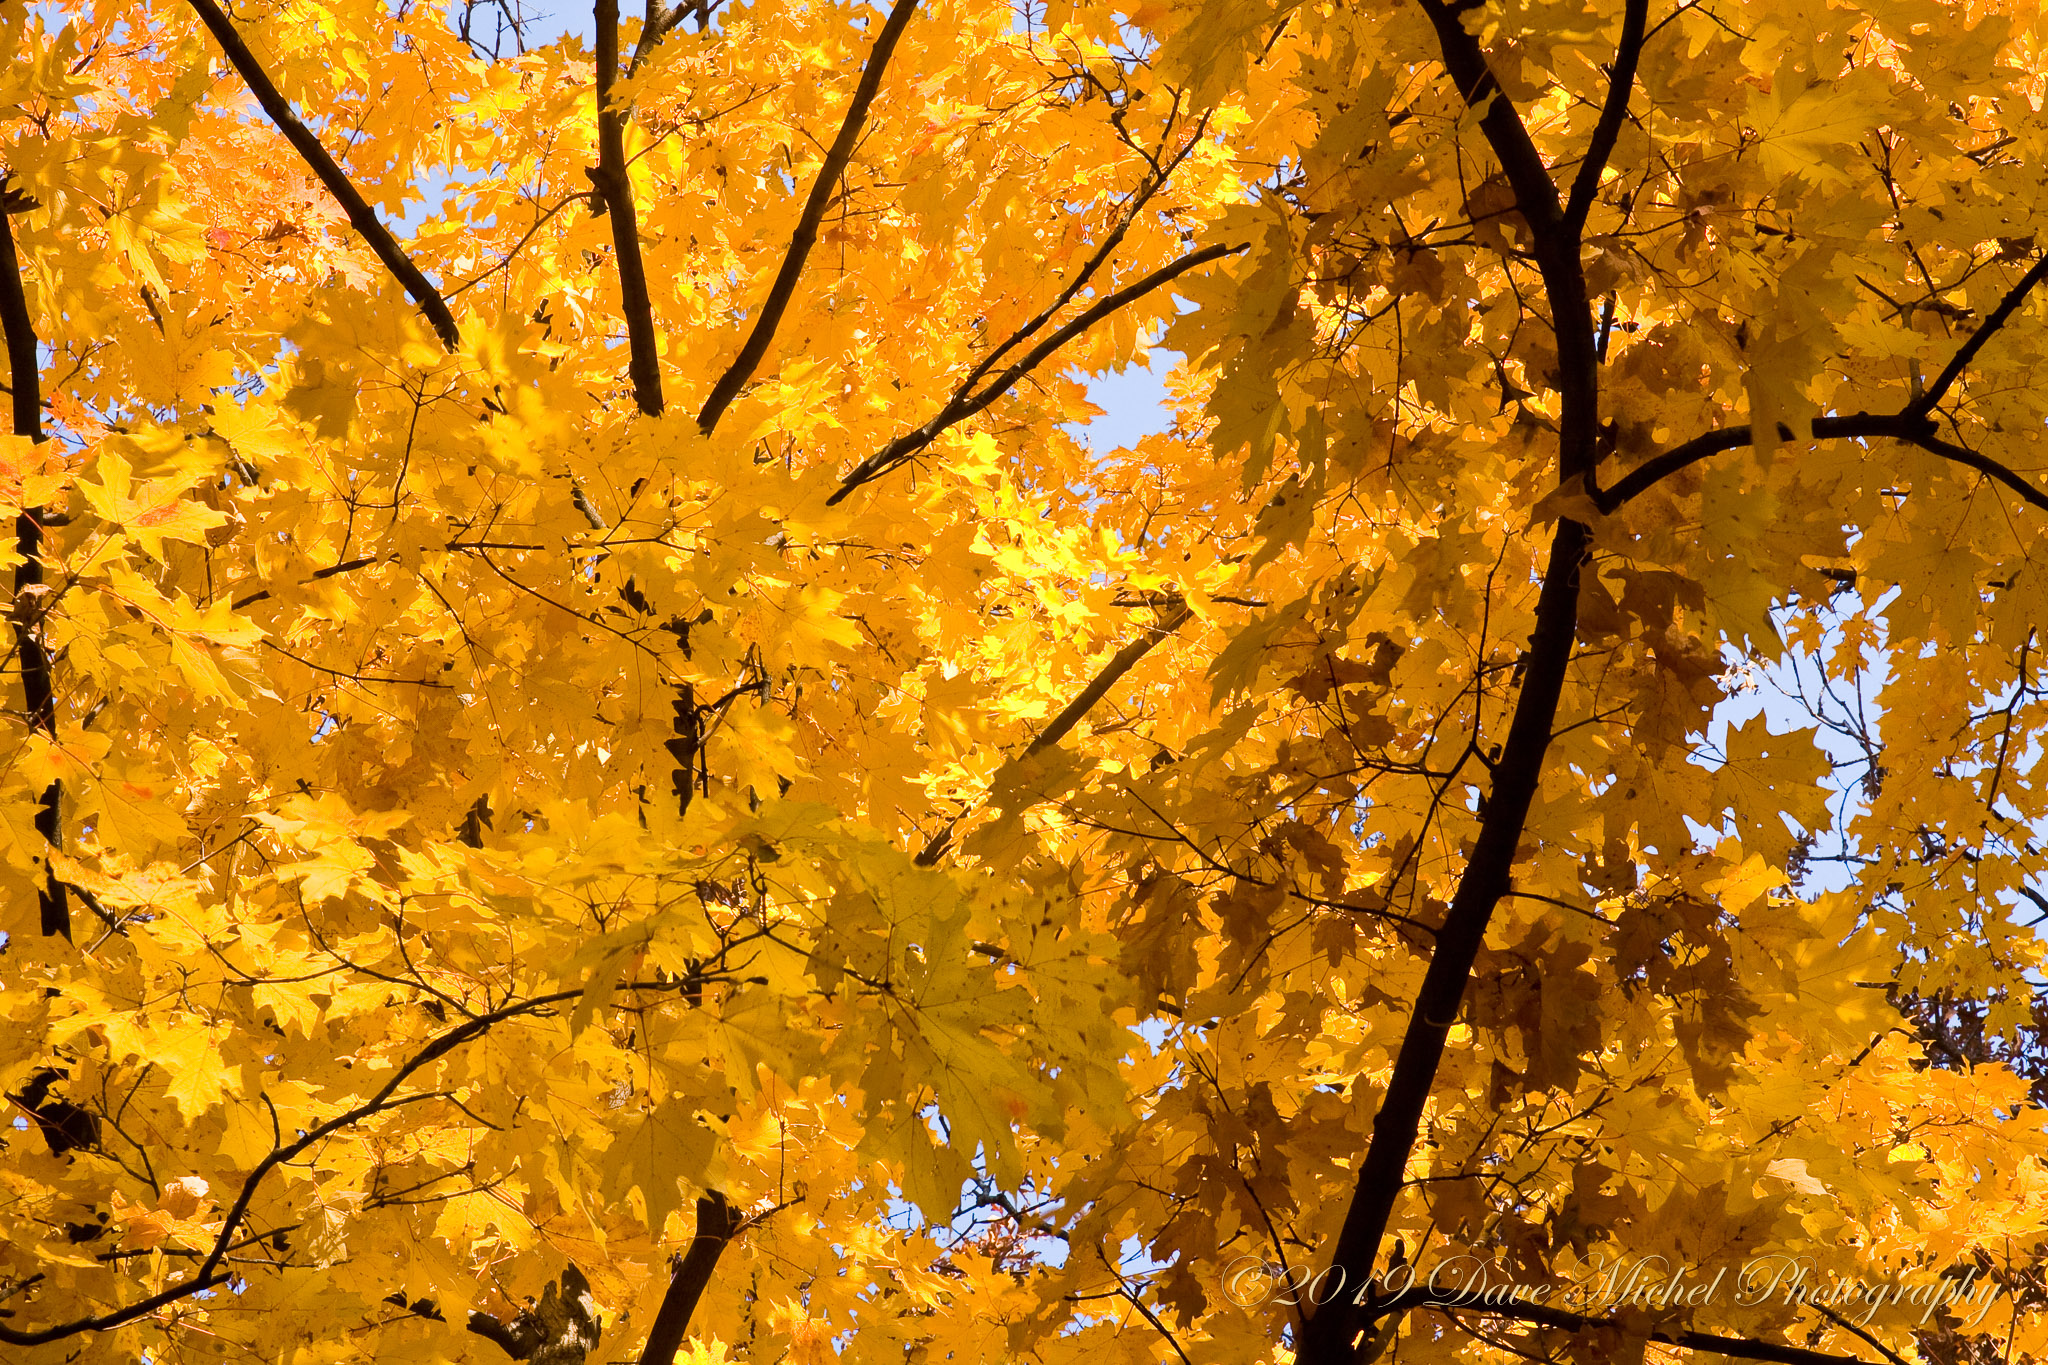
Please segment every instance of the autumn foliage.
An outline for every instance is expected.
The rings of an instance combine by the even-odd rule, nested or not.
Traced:
[[[0,2],[0,301],[13,435],[1,435],[9,689],[0,738],[0,1357],[10,1362],[610,1362],[1628,1360],[1702,1352],[1795,1365],[1982,1365],[2048,1358],[2048,1062],[2042,972],[2048,420],[2048,22],[2022,0],[1546,0],[684,3],[543,34],[510,10],[330,0]],[[1176,352],[1171,427],[1123,448],[1087,439],[1088,376]],[[1646,1257],[1693,1281],[1798,1263],[1809,1293],[1569,1295]],[[1428,1289],[1484,1277],[1553,1294],[1464,1301]]]

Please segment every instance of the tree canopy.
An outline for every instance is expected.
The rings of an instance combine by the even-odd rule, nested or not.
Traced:
[[[1073,0],[595,4],[586,38],[542,33],[506,5],[324,0],[0,2],[0,313],[12,416],[0,480],[12,516],[0,834],[0,1355],[24,1362],[1290,1361],[1607,1360],[1704,1353],[1797,1365],[1987,1365],[2048,1357],[2044,785],[2048,374],[2048,21],[2017,0]],[[1089,375],[1141,363],[1174,352],[1171,426],[1116,450],[1088,438]]]

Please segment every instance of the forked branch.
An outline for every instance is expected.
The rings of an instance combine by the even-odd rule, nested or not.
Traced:
[[[1815,418],[1811,425],[1812,439],[1888,438],[1898,440],[1979,472],[2010,489],[2032,505],[2048,511],[2048,493],[1992,457],[1938,436],[1933,411],[1983,349],[2048,275],[2048,254],[2044,254],[2009,290],[1983,324],[1957,350],[1930,385],[1894,415],[1862,413]],[[1755,442],[1753,426],[1744,424],[1704,434],[1642,462],[1610,488],[1589,487],[1590,495],[1603,511],[1612,512],[1675,473],[1714,455],[1746,447]],[[1797,439],[1791,427],[1779,423],[1777,431],[1781,440]]]
[[[1087,260],[1047,306],[984,356],[956,388],[970,390],[1007,354],[1030,340],[1080,294],[1121,245],[1140,213],[1199,144],[1208,127],[1208,115],[1204,114],[1179,150],[1162,165],[1154,161],[1154,168],[1130,195],[1112,227]]]
[[[1576,638],[1580,573],[1593,539],[1588,525],[1566,516],[1557,522],[1536,605],[1534,631],[1520,661],[1521,684],[1473,845],[1436,939],[1357,1173],[1352,1195],[1329,1264],[1345,1284],[1368,1285],[1398,1197],[1459,1006],[1494,909],[1506,893],[1559,710]],[[1469,4],[1418,0],[1435,28],[1447,69],[1506,172],[1519,209],[1531,228],[1552,319],[1559,363],[1559,482],[1593,481],[1598,458],[1599,353],[1581,259],[1581,228],[1560,203],[1556,185],[1463,16]],[[1296,1365],[1348,1365],[1355,1357],[1354,1343],[1382,1310],[1341,1294],[1316,1310],[1301,1329]],[[1596,144],[1579,170],[1579,182],[1597,184],[1613,142],[1596,135]],[[1634,57],[1625,51],[1616,58],[1616,84],[1634,75]],[[1606,109],[1626,108],[1628,89],[1610,90]],[[1624,41],[1641,30],[1639,19],[1624,23]]]
[[[2048,252],[2044,254],[2008,292],[1982,325],[1969,337],[1920,396],[1905,410],[1910,413],[1925,414],[1931,412],[1955,383],[1989,340],[2007,323],[2024,301],[2048,274]]]
[[[1472,849],[1441,929],[1381,1103],[1330,1265],[1348,1284],[1369,1285],[1396,1201],[1407,1184],[1406,1168],[1476,954],[1496,903],[1505,892],[1554,727],[1576,634],[1579,573],[1592,539],[1586,525],[1569,517],[1559,519],[1542,582],[1530,645],[1522,657],[1522,683]],[[1598,415],[1598,356],[1579,263],[1581,219],[1560,209],[1549,174],[1461,16],[1468,5],[1419,0],[1437,29],[1446,65],[1507,172],[1521,211],[1533,230],[1557,337],[1561,398],[1560,475],[1562,484],[1581,483],[1600,506],[1612,508],[1693,462],[1752,441],[1748,427],[1709,434],[1655,458],[1603,493],[1593,476],[1597,451],[1587,443]],[[1937,437],[1929,412],[2048,269],[2046,261],[2029,271],[1923,395],[1898,415],[1824,418],[1813,424],[1816,436],[1896,436],[2009,484],[2038,506],[2048,499],[1995,461]],[[1351,1365],[1364,1328],[1405,1306],[1398,1300],[1356,1300],[1340,1295],[1317,1310],[1302,1329],[1296,1365]],[[1848,1358],[1705,1334],[1673,1334],[1675,1344],[1788,1365],[1843,1365]],[[1612,142],[1598,134],[1596,152],[1580,169],[1573,197],[1590,196]],[[1509,1314],[1577,1331],[1590,1323],[1580,1316],[1516,1305]],[[1601,124],[1617,126],[1627,93],[1611,90]],[[1634,68],[1627,50],[1617,55],[1616,78]],[[1624,25],[1624,47],[1639,30],[1631,18]]]
[[[1520,212],[1534,238],[1535,255],[1554,322],[1560,401],[1560,468],[1562,481],[1593,476],[1599,457],[1598,387],[1599,347],[1591,321],[1581,250],[1581,222],[1568,214],[1549,171],[1517,111],[1491,69],[1477,38],[1464,25],[1463,16],[1474,7],[1473,0],[1418,0],[1438,35],[1444,65],[1468,107],[1477,113],[1480,130],[1506,174]],[[1613,146],[1612,133],[1602,140],[1610,112],[1617,124],[1627,105],[1630,90],[1619,86],[1624,74],[1633,86],[1634,56],[1622,52],[1615,63],[1615,88],[1611,90],[1592,146],[1578,173],[1578,183],[1597,185]],[[1640,28],[1640,19],[1624,22],[1624,41]]]
[[[1949,460],[1973,469],[2014,491],[2030,504],[2048,511],[2048,494],[2016,472],[1985,455],[1937,436],[1932,419],[1910,410],[1895,414],[1857,414],[1813,419],[1813,439],[1893,438]],[[1744,424],[1704,434],[1643,462],[1610,488],[1592,490],[1593,501],[1604,511],[1613,512],[1668,477],[1711,456],[1746,447],[1754,442],[1753,426]],[[1799,439],[1791,427],[1781,423],[1777,429],[1781,441]]]

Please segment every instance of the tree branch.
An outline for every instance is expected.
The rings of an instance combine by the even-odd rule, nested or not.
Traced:
[[[1507,176],[1520,212],[1528,224],[1551,311],[1558,358],[1560,404],[1560,468],[1562,481],[1594,475],[1599,457],[1598,384],[1599,355],[1584,280],[1579,225],[1567,216],[1549,172],[1514,107],[1491,70],[1476,37],[1464,26],[1462,16],[1478,7],[1469,0],[1417,0],[1437,32],[1446,69],[1469,107],[1480,114],[1479,127]],[[1592,156],[1580,167],[1581,180],[1590,172],[1597,179],[1610,147],[1601,151],[1597,169]],[[1617,84],[1625,64],[1632,84],[1634,60],[1616,56]],[[1625,110],[1627,89],[1618,97]]]
[[[763,359],[794,293],[824,215],[863,131],[867,113],[878,91],[888,63],[917,6],[918,0],[896,0],[876,39],[838,133],[819,170],[775,280],[738,355],[713,387],[699,414],[698,424],[703,433],[709,434]]]
[[[625,110],[612,98],[618,75],[618,0],[594,0],[598,168],[586,171],[610,216],[621,292],[621,306],[629,343],[629,371],[638,408],[649,416],[659,416],[664,409],[657,344],[624,145]]]
[[[1928,434],[1907,437],[1911,444],[1950,461],[1976,470],[2014,490],[2026,501],[2039,508],[2048,511],[2048,496],[2006,466],[1986,456],[1955,443]]]
[[[1208,114],[1204,114],[1183,146],[1163,166],[1153,163],[1154,169],[1134,191],[1113,226],[1083,266],[1046,307],[984,356],[956,388],[970,390],[1003,356],[1032,337],[1075,298],[1116,251],[1143,208],[1199,144],[1207,128]]]
[[[1576,632],[1579,572],[1592,538],[1586,525],[1567,517],[1559,520],[1540,589],[1534,633],[1521,661],[1523,681],[1468,863],[1449,907],[1395,1062],[1330,1264],[1345,1284],[1369,1284],[1442,1055],[1495,903],[1510,890],[1510,874],[1555,723]],[[1532,232],[1555,327],[1560,367],[1560,483],[1580,482],[1601,506],[1616,506],[1673,471],[1712,454],[1751,442],[1748,427],[1710,434],[1650,461],[1604,495],[1597,487],[1598,349],[1584,291],[1579,223],[1557,207],[1555,188],[1460,14],[1441,0],[1419,0],[1436,28],[1447,65],[1506,171]],[[1893,435],[2006,482],[2033,502],[2048,506],[2048,499],[1989,458],[1937,438],[1923,401],[1893,417],[1827,418],[1814,422],[1815,435]],[[1339,1297],[1317,1311],[1303,1329],[1296,1365],[1350,1365],[1361,1329],[1391,1309]],[[1679,1343],[1797,1365],[1844,1359],[1702,1334]],[[1937,397],[2048,267],[2031,271],[1937,381]],[[1552,1325],[1581,1327],[1578,1315],[1557,1314]],[[1635,27],[1625,21],[1624,44]],[[1628,54],[1617,58],[1617,79]]]
[[[1574,1333],[1593,1327],[1605,1327],[1630,1335],[1647,1335],[1649,1340],[1738,1359],[1772,1362],[1776,1365],[1867,1365],[1859,1358],[1746,1338],[1690,1330],[1657,1327],[1645,1334],[1617,1320],[1525,1303],[1462,1303],[1433,1296],[1428,1290],[1410,1290],[1378,1305],[1374,1317],[1425,1307],[1443,1313],[1472,1312],[1532,1323]]]
[[[227,15],[211,0],[188,0],[257,99],[261,107],[343,209],[353,227],[402,286],[431,325],[446,349],[452,352],[459,346],[459,330],[444,298],[405,253],[334,160],[299,119],[239,35]]]
[[[1070,733],[1101,698],[1150,650],[1171,636],[1192,617],[1191,609],[1183,605],[1176,611],[1158,621],[1144,636],[1121,647],[1097,675],[1024,749],[1021,756],[1027,759],[1057,745]]]
[[[1405,1184],[1405,1169],[1470,972],[1496,902],[1510,889],[1510,875],[1547,750],[1575,638],[1581,564],[1592,539],[1587,526],[1566,517],[1556,526],[1537,606],[1535,631],[1521,661],[1524,678],[1469,859],[1440,930],[1360,1166],[1354,1194],[1330,1262],[1345,1284],[1367,1284],[1396,1199]],[[1365,1321],[1362,1307],[1341,1294],[1316,1312],[1304,1330],[1296,1365],[1351,1365],[1351,1341]]]
[[[693,1313],[724,1251],[744,1223],[739,1212],[721,1192],[713,1191],[697,1200],[697,1231],[687,1251],[675,1264],[670,1282],[640,1357],[640,1365],[670,1365],[683,1342]]]
[[[56,735],[54,696],[50,659],[40,634],[37,601],[45,583],[41,556],[43,508],[23,507],[14,521],[19,563],[14,573],[12,614],[26,712],[30,725],[54,739]],[[0,331],[8,357],[13,434],[39,445],[47,439],[41,427],[40,375],[35,331],[28,308],[10,218],[0,211]],[[56,877],[51,855],[61,844],[62,784],[52,780],[39,797],[33,825],[45,841],[43,885],[38,889],[40,931],[45,936],[72,937],[66,885]]]
[[[143,1318],[172,1303],[231,1280],[239,1273],[222,1267],[259,1187],[270,1172],[292,1161],[333,1134],[381,1112],[439,1095],[437,1091],[393,1098],[411,1076],[507,1020],[540,1012],[582,997],[581,988],[542,995],[471,1018],[441,1034],[397,1068],[383,1086],[363,1102],[306,1131],[294,1141],[273,1148],[248,1175],[223,1218],[211,1249],[192,1277],[120,1309],[29,1332],[0,1323],[0,1343],[31,1347],[82,1333],[103,1331]],[[681,982],[628,981],[619,989],[642,990],[681,990]],[[564,1290],[571,1288],[565,1271]],[[486,1329],[479,1335],[496,1336]]]
[[[1341,1284],[1369,1284],[1420,1125],[1470,973],[1496,904],[1511,888],[1511,874],[1559,709],[1576,635],[1580,570],[1592,542],[1589,527],[1566,516],[1557,522],[1536,606],[1534,632],[1520,662],[1522,681],[1469,858],[1440,929],[1381,1103],[1330,1263]],[[1503,166],[1532,233],[1557,342],[1560,400],[1559,483],[1593,482],[1598,458],[1598,348],[1580,260],[1580,231],[1561,210],[1554,182],[1461,15],[1442,0],[1418,0],[1437,32],[1445,64]],[[1302,1329],[1295,1365],[1351,1365],[1354,1340],[1371,1319],[1365,1306],[1341,1294],[1315,1312]]]
[[[1145,635],[1122,646],[1089,684],[1064,707],[1022,751],[1018,759],[1027,759],[1058,745],[1100,700],[1145,654],[1175,633],[1193,614],[1183,603],[1175,612],[1157,622]],[[918,866],[934,866],[951,846],[953,830],[968,811],[962,810],[934,834],[914,860]]]
[[[396,555],[376,555],[359,557],[313,571],[307,578],[308,582],[321,580],[394,559]],[[232,611],[239,611],[246,607],[271,598],[273,594],[269,588],[263,588],[233,599],[230,605]]]
[[[1462,15],[1481,9],[1473,0],[1418,0],[1437,33],[1444,65],[1467,106],[1480,114],[1480,129],[1504,170],[1515,193],[1518,208],[1540,240],[1555,236],[1567,224],[1553,181],[1525,127],[1488,64],[1475,36],[1463,26]]]
[[[1149,1306],[1143,1302],[1141,1291],[1132,1291],[1112,1264],[1109,1269],[1118,1276],[1120,1296],[1130,1303],[1165,1340],[1183,1365],[1192,1365],[1192,1361],[1174,1334]],[[1102,1258],[1108,1264],[1106,1255]]]
[[[1894,438],[1975,470],[2015,491],[2030,504],[2048,511],[2048,494],[1999,462],[1959,444],[1938,437],[1932,410],[1980,351],[2007,322],[2048,273],[2047,253],[2006,294],[1998,306],[1960,347],[1925,391],[1896,414],[1858,414],[1815,418],[1812,423],[1812,439],[1857,438]],[[1590,497],[1609,514],[1672,474],[1710,456],[1754,444],[1753,426],[1745,424],[1704,434],[1644,461],[1611,487],[1602,490],[1590,477],[1587,481]],[[1790,426],[1777,424],[1780,440],[1797,439]]]
[[[628,77],[636,75],[655,47],[673,31],[692,11],[693,5],[680,2],[674,10],[665,9],[663,0],[646,0],[643,26],[627,66]]]
[[[1992,458],[1935,435],[1933,420],[1910,408],[1896,415],[1868,414],[1815,418],[1811,426],[1814,439],[1859,438],[1892,438],[1980,472],[2014,491],[2030,504],[2048,511],[2048,495],[2017,473]],[[1751,445],[1754,439],[1752,426],[1744,424],[1705,434],[1647,460],[1610,488],[1592,490],[1593,501],[1604,511],[1611,513],[1676,472],[1711,456]],[[1777,428],[1781,441],[1798,439],[1792,428],[1782,423]]]
[[[1612,487],[1591,489],[1591,496],[1602,511],[1611,513],[1659,482],[1689,466],[1711,456],[1751,445],[1754,438],[1750,425],[1744,424],[1710,432],[1650,458],[1630,471]],[[1814,437],[1874,437],[1899,434],[1897,417],[1872,414],[1857,414],[1847,417],[1819,418],[1813,422]],[[1797,439],[1791,428],[1779,423],[1779,439]],[[1915,423],[1915,433],[1932,429],[1929,421]]]
[[[1639,60],[1645,40],[1648,0],[1625,0],[1622,31],[1613,68],[1608,96],[1584,160],[1573,183],[1564,213],[1566,230],[1576,235],[1582,230],[1627,113]]]
[[[1998,306],[1964,343],[1919,398],[1909,405],[1906,412],[1916,415],[1929,414],[1983,347],[2009,320],[2031,292],[2048,274],[2048,254],[2044,254],[2007,293]]]
[[[936,415],[917,429],[898,437],[850,471],[826,503],[834,506],[860,487],[914,457],[951,427],[988,407],[1063,345],[1099,321],[1193,269],[1224,256],[1237,254],[1247,249],[1246,244],[1230,245],[1217,244],[1197,250],[1106,296],[1060,327],[978,392],[971,392],[971,384],[960,386]]]
[[[1884,1356],[1890,1365],[1908,1365],[1904,1358],[1887,1346],[1864,1327],[1851,1321],[1825,1304],[1814,1302],[1809,1304],[1836,1326],[1853,1334]]]

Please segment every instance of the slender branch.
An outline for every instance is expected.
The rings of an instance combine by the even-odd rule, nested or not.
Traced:
[[[1173,1333],[1154,1312],[1143,1301],[1140,1293],[1123,1286],[1120,1281],[1121,1296],[1135,1308],[1164,1339],[1184,1365],[1193,1365],[1191,1360]]]
[[[716,383],[698,415],[699,428],[708,435],[761,362],[790,303],[826,211],[861,136],[870,107],[880,87],[888,63],[917,6],[918,0],[896,0],[876,39],[838,133],[819,170],[780,268],[751,330],[735,359]]]
[[[271,119],[342,208],[355,229],[420,309],[447,350],[454,351],[460,343],[459,329],[443,296],[416,266],[311,131],[295,116],[290,106],[214,0],[188,0]]]
[[[690,3],[679,3],[674,10],[666,9],[661,0],[646,0],[643,25],[627,67],[628,77],[637,75],[641,66],[649,57],[656,46],[673,31],[692,10]]]
[[[1462,15],[1477,7],[1469,0],[1418,0],[1438,35],[1444,65],[1468,107],[1480,114],[1480,129],[1507,175],[1518,207],[1541,241],[1565,226],[1566,220],[1552,178],[1521,119],[1490,68],[1476,38],[1463,26]]]
[[[1225,256],[1246,251],[1247,244],[1229,245],[1216,244],[1191,253],[1104,297],[1048,336],[978,392],[962,385],[939,412],[922,426],[895,439],[851,470],[827,501],[827,506],[837,504],[858,488],[907,461],[951,427],[988,407],[1061,347],[1099,321],[1193,269]]]
[[[1904,1359],[1865,1328],[1851,1321],[1824,1303],[1812,1302],[1811,1306],[1836,1326],[1853,1334],[1877,1351],[1892,1365],[1908,1365]]]
[[[1146,653],[1178,631],[1191,617],[1192,611],[1183,605],[1179,610],[1157,622],[1144,636],[1121,647],[1099,673],[1023,750],[1022,757],[1029,758],[1059,744],[1079,723],[1093,707]]]
[[[260,1185],[271,1171],[290,1162],[336,1132],[383,1111],[432,1096],[417,1095],[394,1099],[399,1088],[415,1073],[485,1033],[497,1024],[577,999],[584,993],[579,988],[540,996],[475,1017],[443,1033],[401,1065],[371,1098],[306,1131],[297,1140],[273,1148],[245,1178],[236,1198],[224,1216],[211,1250],[192,1277],[120,1309],[33,1331],[20,1330],[0,1323],[0,1342],[24,1346],[38,1345],[70,1336],[110,1329],[149,1315],[163,1307],[233,1278],[237,1273],[221,1268]],[[628,989],[646,985],[674,989],[665,983],[626,983]]]
[[[1175,633],[1193,614],[1184,604],[1177,611],[1156,623],[1145,635],[1120,647],[1091,682],[1064,707],[1022,751],[1019,759],[1027,759],[1058,745],[1115,684],[1149,651]],[[960,812],[934,834],[914,861],[920,866],[934,866],[951,845],[954,829],[967,811]]]
[[[1985,455],[1936,436],[1932,419],[1910,408],[1898,414],[1868,414],[1815,418],[1811,426],[1814,439],[1859,438],[1893,438],[1973,469],[2010,488],[2030,504],[2048,511],[2048,494],[2017,473]],[[1752,426],[1745,424],[1704,434],[1643,462],[1610,488],[1593,490],[1593,500],[1603,511],[1612,512],[1671,475],[1709,457],[1753,444]],[[1780,440],[1796,439],[1789,426],[1778,424]]]
[[[598,168],[586,171],[610,215],[621,294],[621,306],[629,343],[629,370],[637,406],[645,414],[658,417],[664,409],[657,344],[624,143],[625,110],[612,96],[618,73],[618,0],[594,0]]]
[[[395,553],[380,555],[362,556],[312,571],[303,582],[318,581],[380,564],[394,562],[399,558]],[[442,547],[446,552],[498,550],[531,551],[546,548],[532,543],[452,540],[444,543]],[[232,599],[231,609],[238,611],[257,602],[272,599],[272,589],[263,588]]]
[[[1424,1308],[1446,1313],[1471,1312],[1518,1320],[1578,1334],[1590,1327],[1610,1327],[1625,1334],[1634,1334],[1627,1325],[1611,1319],[1526,1303],[1465,1303],[1434,1297],[1426,1290],[1410,1290],[1378,1305],[1375,1316]],[[1659,1327],[1647,1332],[1648,1340],[1728,1357],[1785,1365],[1867,1365],[1859,1358],[1723,1334]]]
[[[1352,1200],[1329,1264],[1342,1272],[1341,1284],[1367,1284],[1397,1196],[1405,1185],[1405,1170],[1465,987],[1495,905],[1510,888],[1510,876],[1549,743],[1576,634],[1580,568],[1591,542],[1587,526],[1566,517],[1557,523],[1537,605],[1535,630],[1522,660],[1523,680],[1473,849],[1440,930],[1359,1169]],[[1296,1365],[1350,1365],[1352,1340],[1364,1323],[1363,1307],[1341,1294],[1316,1312],[1304,1331]]]
[[[367,1101],[315,1126],[292,1143],[272,1150],[248,1176],[224,1219],[213,1250],[201,1270],[202,1279],[217,1267],[233,1233],[246,1213],[259,1183],[269,1171],[292,1160],[333,1133],[388,1108],[397,1091],[411,1075],[488,1031],[497,1024],[581,997],[581,988],[542,995],[471,1019],[439,1036],[394,1072],[390,1079]]]
[[[1032,337],[1084,290],[1101,267],[1112,257],[1145,206],[1200,143],[1209,122],[1205,113],[1181,148],[1163,165],[1157,165],[1133,192],[1112,227],[1082,267],[1047,306],[987,353],[957,388],[972,389],[1003,356]]]
[[[715,1190],[697,1200],[697,1230],[686,1253],[675,1263],[672,1276],[639,1359],[640,1365],[669,1365],[682,1345],[693,1313],[724,1251],[743,1225],[740,1212]]]
[[[574,191],[566,194],[539,214],[496,264],[491,265],[447,292],[445,297],[451,299],[458,297],[494,274],[506,269],[544,225],[563,209],[575,204],[592,202],[597,193],[594,186],[591,191]]]
[[[306,581],[316,581],[351,572],[369,566],[385,562],[395,556],[378,555],[358,557],[313,571]],[[269,588],[263,588],[234,599],[231,603],[231,610],[239,611],[246,607],[271,598],[273,594]]]
[[[1514,106],[1492,72],[1476,37],[1464,26],[1462,16],[1473,6],[1465,0],[1418,0],[1437,33],[1445,66],[1468,106],[1479,114],[1479,127],[1508,177],[1519,211],[1528,224],[1551,313],[1558,360],[1560,459],[1561,480],[1593,477],[1599,458],[1598,386],[1599,348],[1592,324],[1582,263],[1580,226],[1567,217],[1550,174]],[[1596,162],[1590,154],[1579,170],[1581,179],[1604,171],[1604,151]],[[1622,54],[1616,60],[1617,83],[1625,65]],[[1634,63],[1626,62],[1632,82]]]
[[[1928,452],[1977,471],[2017,492],[2024,500],[2041,509],[2048,510],[2048,495],[2002,464],[1978,452],[1929,434],[1904,437],[1912,444]]]
[[[2010,319],[2034,288],[2048,277],[2048,254],[2044,254],[2007,293],[1998,306],[1963,344],[1943,369],[1906,411],[1915,415],[1930,413],[1983,347]]]
[[[1896,414],[1858,414],[1815,418],[1812,423],[1812,439],[1857,438],[1894,438],[1975,470],[2013,490],[2032,505],[2048,511],[2048,494],[2008,467],[1976,451],[1937,436],[1932,411],[1981,350],[2010,319],[2035,287],[2048,277],[2048,253],[2008,290],[1998,306],[1959,348],[1930,385]],[[1745,424],[1704,434],[1644,461],[1610,488],[1602,489],[1588,480],[1591,497],[1602,510],[1610,513],[1674,473],[1711,456],[1751,445],[1754,440],[1752,426]],[[1795,440],[1795,433],[1782,423],[1776,427],[1781,440]]]
[[[42,554],[42,507],[23,507],[16,516],[15,531],[19,560],[13,582],[12,618],[26,710],[31,726],[56,739],[55,710],[50,658],[41,636],[38,601],[44,586]],[[10,219],[0,211],[0,337],[4,337],[10,379],[13,434],[39,445],[47,439],[41,427],[40,375],[35,334],[27,303]],[[61,844],[62,784],[52,780],[39,796],[33,824],[45,842],[43,885],[38,889],[40,930],[44,936],[72,937],[67,888],[57,877],[50,856]]]
[[[1648,0],[1625,0],[1622,30],[1613,67],[1608,96],[1584,160],[1573,183],[1564,213],[1565,226],[1574,234],[1582,230],[1627,113],[1638,64],[1645,41]]]

